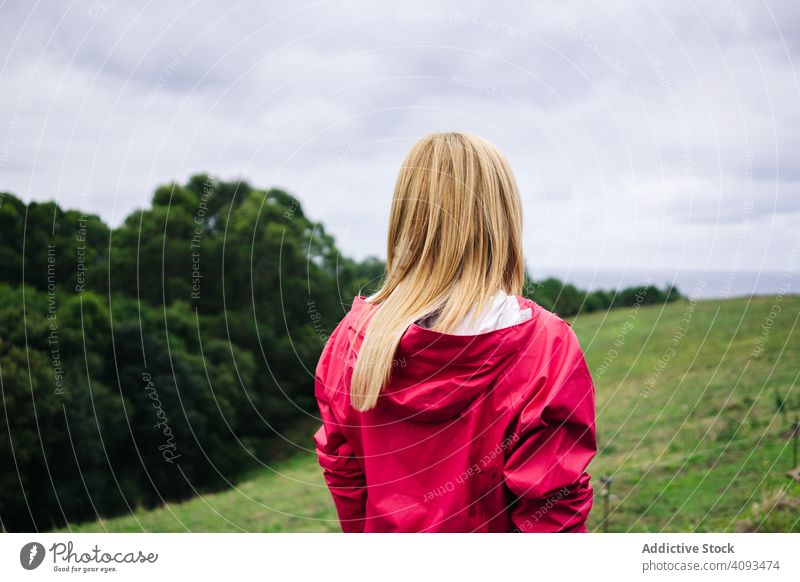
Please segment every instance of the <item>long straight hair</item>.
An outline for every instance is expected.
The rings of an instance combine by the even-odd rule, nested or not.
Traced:
[[[424,317],[435,315],[433,330],[449,334],[471,313],[479,313],[491,296],[501,290],[513,295],[521,294],[524,274],[521,203],[515,179],[505,158],[492,144],[477,136],[461,133],[438,133],[429,135],[416,142],[402,164],[394,192],[390,217],[385,281],[370,301],[378,306],[367,327],[353,372],[350,389],[352,406],[363,412],[375,406],[382,389],[389,380],[396,349],[407,327]]]

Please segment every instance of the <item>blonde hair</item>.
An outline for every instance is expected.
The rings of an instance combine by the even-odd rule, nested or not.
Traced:
[[[416,142],[404,161],[397,179],[391,208],[385,281],[369,302],[379,305],[367,327],[353,372],[350,390],[352,407],[364,412],[375,406],[382,389],[389,380],[396,349],[407,328],[423,317],[435,315],[434,330],[449,334],[472,311],[479,312],[489,298],[501,289],[514,296],[521,293],[524,274],[521,203],[515,179],[505,158],[492,144],[477,136],[461,133],[439,133],[429,135]]]

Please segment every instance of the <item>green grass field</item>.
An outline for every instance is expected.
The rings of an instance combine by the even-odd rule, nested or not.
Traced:
[[[791,425],[800,409],[800,395],[796,387],[800,368],[800,296],[744,298],[693,303],[684,300],[666,305],[619,309],[576,317],[573,324],[585,351],[596,383],[599,452],[590,469],[596,491],[591,530],[628,531],[800,531],[800,483],[786,476],[792,465]],[[159,532],[220,532],[339,531],[334,510],[313,453],[305,452],[244,479],[229,490],[124,516],[71,526],[64,531]],[[609,523],[604,524],[604,498],[599,476],[612,475]]]

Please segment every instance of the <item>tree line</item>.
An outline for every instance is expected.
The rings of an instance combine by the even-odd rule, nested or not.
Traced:
[[[90,211],[61,209],[55,202],[25,204],[11,193],[0,193],[0,523],[4,531],[45,530],[156,505],[224,487],[293,445],[279,436],[300,423],[314,422],[313,374],[321,348],[356,294],[367,294],[379,284],[385,265],[378,259],[356,261],[342,255],[322,225],[307,218],[298,199],[280,189],[260,190],[243,181],[223,181],[199,174],[184,184],[168,184],[155,190],[150,208],[133,211],[118,228],[111,228]],[[639,290],[587,293],[553,279],[526,284],[526,293],[546,308],[565,315],[628,304]],[[678,298],[677,289],[654,289],[644,294],[647,303]]]
[[[526,277],[524,294],[533,299],[541,306],[563,317],[621,307],[630,307],[637,305],[669,303],[684,297],[676,286],[667,284],[662,288],[650,283],[625,288],[617,291],[600,289],[593,291],[582,290],[571,284],[563,282],[556,278],[549,278],[539,281],[533,281]]]

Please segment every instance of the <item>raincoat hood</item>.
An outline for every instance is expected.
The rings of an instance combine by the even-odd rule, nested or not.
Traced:
[[[531,328],[535,325],[538,312],[532,310],[533,302],[520,298],[515,298],[520,311],[531,310],[526,320],[515,325],[472,335],[446,334],[432,330],[415,323],[410,326],[401,339],[393,363],[391,381],[381,394],[382,406],[415,421],[436,422],[456,416],[466,409],[491,385],[486,378],[496,373],[495,367],[512,352],[519,350]],[[358,342],[363,341],[364,329],[359,329],[357,324],[363,315],[369,319],[377,307],[360,296],[355,298],[348,321],[353,334],[358,334]]]

